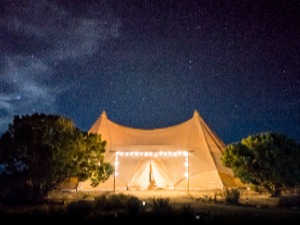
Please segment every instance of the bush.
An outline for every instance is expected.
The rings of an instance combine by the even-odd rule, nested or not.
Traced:
[[[226,189],[224,193],[226,202],[230,204],[239,204],[240,193],[239,190],[235,189]]]
[[[75,201],[68,204],[66,210],[67,214],[72,216],[75,217],[80,217],[80,218],[88,216],[93,210],[93,205],[91,201],[85,200],[77,200],[79,201]]]
[[[110,194],[112,195],[107,194],[103,194],[95,198],[95,208],[100,210],[103,211],[115,211],[113,212],[121,211],[125,214],[136,215],[142,211],[142,205],[140,200],[136,197],[128,195],[122,194]]]
[[[126,204],[127,213],[130,215],[135,216],[139,214],[143,209],[142,203],[141,202],[137,197],[131,196],[127,199]]]
[[[100,195],[96,197],[95,198],[95,207],[102,210],[105,210],[107,203],[108,194],[105,193]]]
[[[112,195],[107,194],[103,194],[95,198],[95,206],[99,209],[106,211],[109,211],[115,209],[123,209],[127,206],[126,205],[127,196],[123,194],[110,194]]]
[[[279,206],[281,207],[292,208],[296,207],[299,208],[300,206],[300,196],[296,195],[292,196],[282,196],[280,197]]]
[[[156,198],[158,199],[153,198],[152,201],[152,206],[153,214],[156,215],[169,215],[173,211],[172,207],[168,198]]]
[[[263,186],[251,184],[249,186],[250,189],[260,194],[264,193],[265,192],[266,192],[265,188]]]
[[[19,181],[21,176],[20,174],[10,175],[6,175],[8,174],[4,173],[0,175],[0,202],[7,204],[26,204],[34,202],[35,198],[32,187],[28,184],[25,184]]]

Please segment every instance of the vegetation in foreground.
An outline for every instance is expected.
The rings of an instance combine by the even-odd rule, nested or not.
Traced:
[[[86,222],[90,223],[109,222],[116,224],[126,223],[135,224],[216,224],[220,223],[225,224],[232,224],[239,223],[248,224],[256,222],[267,222],[273,224],[298,224],[300,217],[300,197],[291,199],[285,198],[278,199],[278,204],[272,205],[256,204],[254,205],[242,200],[235,190],[232,195],[227,193],[219,193],[217,198],[213,198],[205,196],[201,197],[186,196],[184,199],[174,199],[167,197],[160,197],[140,198],[130,194],[118,193],[105,193],[97,195],[93,195],[86,193],[71,193],[68,195],[77,195],[76,199],[65,199],[59,205],[57,199],[53,199],[48,204],[15,206],[2,205],[0,208],[0,216],[2,221],[12,222],[16,222],[20,220],[28,222],[42,222],[46,221],[53,222],[63,221],[70,222]]]

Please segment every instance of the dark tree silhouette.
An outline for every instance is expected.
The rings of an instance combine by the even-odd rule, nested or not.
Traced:
[[[264,132],[255,135],[251,135],[237,143],[229,144],[226,148],[221,159],[223,164],[233,169],[235,176],[239,177],[244,182],[264,187],[268,191],[274,195],[279,194],[281,189],[285,187],[293,187],[300,184],[300,145],[295,140],[291,139],[284,135],[270,132]]]
[[[71,120],[57,115],[36,114],[29,116],[15,116],[12,124],[9,125],[8,131],[4,133],[0,139],[0,163],[4,165],[6,171],[0,175],[2,190],[7,190],[1,195],[5,194],[11,197],[18,195],[15,191],[20,191],[26,195],[27,200],[36,201],[40,201],[44,199],[51,189],[69,177],[77,177],[81,181],[91,177],[92,185],[96,185],[106,180],[113,172],[113,167],[108,163],[104,162],[103,154],[105,151],[106,142],[101,140],[101,136],[94,134],[89,134],[78,129]]]

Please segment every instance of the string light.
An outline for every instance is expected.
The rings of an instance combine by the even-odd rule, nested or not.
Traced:
[[[174,157],[183,156],[187,157],[188,156],[188,152],[186,151],[178,151],[174,152],[168,151],[167,152],[163,151],[155,152],[156,151],[138,152],[139,151],[131,152],[127,152],[121,151],[123,152],[116,152],[116,156],[119,157],[154,157],[152,156],[156,157],[160,156],[167,157]]]
[[[185,176],[187,180],[189,176],[189,156],[188,152],[185,152],[184,154],[186,158],[184,165],[186,168]]]
[[[124,154],[119,152],[118,152],[116,153],[115,162],[115,170],[114,175],[115,177],[118,176],[119,172],[118,174],[119,159],[119,156],[122,156]]]
[[[133,152],[132,151],[128,152],[127,151],[124,151],[120,152],[116,152],[115,163],[115,176],[118,176],[119,172],[118,173],[119,166],[120,160],[119,162],[119,157],[180,157],[182,156],[186,158],[184,164],[185,169],[186,167],[186,171],[184,174],[184,175],[187,179],[189,175],[188,170],[189,172],[189,158],[188,160],[189,155],[188,151],[177,151],[173,152],[169,151],[158,151],[160,152],[154,151],[141,152],[137,151]]]

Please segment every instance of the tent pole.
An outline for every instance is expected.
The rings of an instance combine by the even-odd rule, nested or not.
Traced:
[[[115,181],[116,177],[115,174],[115,170],[114,173],[114,177],[113,188],[113,192],[115,192]]]
[[[117,155],[115,152],[115,159],[114,166],[115,164],[114,173],[113,188],[113,192],[115,192],[115,188],[116,174],[116,163]]]
[[[187,158],[187,192],[189,195],[189,153],[188,151]]]

